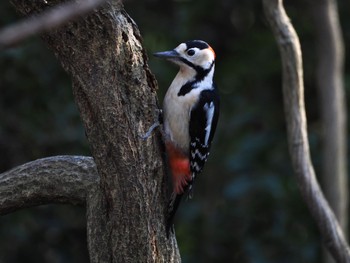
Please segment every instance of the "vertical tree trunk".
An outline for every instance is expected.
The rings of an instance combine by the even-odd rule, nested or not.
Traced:
[[[44,40],[53,51],[67,72],[72,76],[74,97],[78,105],[100,178],[101,184],[92,190],[87,203],[88,239],[91,262],[179,262],[180,258],[175,237],[166,238],[164,219],[167,200],[163,164],[161,156],[162,148],[158,134],[145,141],[139,138],[156,119],[156,82],[147,65],[147,56],[141,45],[141,36],[135,24],[125,12],[119,1],[111,1],[91,15],[45,34]],[[25,14],[32,14],[59,3],[59,0],[47,1],[35,1],[13,0],[16,9]]]
[[[344,60],[344,47],[338,14],[338,10],[336,0],[312,1],[311,9],[314,21],[317,38],[317,57],[318,61],[317,70],[317,85],[320,96],[320,104],[322,123],[323,148],[322,153],[322,178],[323,188],[325,195],[333,210],[342,228],[344,233],[347,233],[348,209],[348,185],[346,161],[347,157],[346,120],[346,107],[343,82],[344,80],[343,70]],[[328,254],[324,262],[334,262]]]

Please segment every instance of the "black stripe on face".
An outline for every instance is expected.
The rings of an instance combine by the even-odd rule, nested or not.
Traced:
[[[197,73],[197,74],[202,71],[203,71],[205,70],[201,67],[196,65],[189,61],[185,58],[181,57],[179,57],[179,60],[190,67],[192,67]]]
[[[180,96],[184,96],[188,93],[193,89],[195,84],[203,80],[208,73],[210,72],[214,65],[214,61],[213,61],[208,69],[203,69],[202,67],[196,66],[192,63],[183,58],[181,58],[181,61],[185,63],[196,70],[197,73],[194,80],[188,82],[184,85],[181,88],[177,95]],[[186,60],[187,62],[187,63],[185,62]]]
[[[214,65],[214,61],[211,63],[208,69],[205,69],[200,66],[198,66],[194,64],[186,59],[182,57],[180,57],[179,60],[190,67],[192,67],[196,72],[196,77],[195,75],[196,82],[199,81],[203,80],[205,76],[209,73]]]

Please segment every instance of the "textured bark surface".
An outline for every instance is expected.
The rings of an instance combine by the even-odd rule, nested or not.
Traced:
[[[335,0],[317,0],[311,1],[311,12],[314,19],[317,41],[316,40],[318,61],[317,70],[317,86],[319,90],[320,98],[320,106],[322,121],[322,144],[323,148],[322,157],[322,180],[323,190],[327,199],[335,214],[344,233],[347,233],[348,215],[348,188],[347,167],[346,110],[344,88],[344,45],[339,20],[337,4]],[[334,262],[327,254],[323,262]]]
[[[24,208],[44,204],[61,203],[79,205],[85,205],[88,194],[92,186],[99,184],[99,179],[94,161],[91,157],[75,156],[57,156],[37,160],[17,167],[9,171],[0,174],[0,214],[6,214]]]
[[[146,141],[140,139],[139,135],[144,133],[157,118],[156,113],[157,104],[155,91],[156,82],[147,65],[147,56],[142,47],[140,34],[135,24],[125,12],[119,1],[113,1],[86,17],[45,34],[44,40],[53,51],[67,72],[72,76],[74,96],[80,112],[100,178],[100,185],[93,187],[89,193],[87,208],[88,240],[91,262],[178,262],[180,259],[175,237],[166,238],[164,218],[167,201],[163,163],[161,156],[162,148],[159,137],[154,135]],[[13,0],[16,9],[22,13],[29,14],[40,12],[48,7],[56,4],[61,1],[35,1]]]
[[[298,37],[285,11],[281,0],[263,0],[265,13],[275,37],[281,54],[283,69],[283,92],[285,111],[287,126],[288,144],[293,167],[301,193],[308,207],[318,226],[326,246],[337,262],[350,262],[350,250],[338,223],[333,213],[323,195],[318,184],[311,161],[310,156],[304,100],[304,91],[302,61],[300,45]]]

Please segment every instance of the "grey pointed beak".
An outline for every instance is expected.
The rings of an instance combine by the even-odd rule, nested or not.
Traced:
[[[178,52],[174,50],[169,50],[171,51],[157,52],[153,54],[156,57],[168,59],[172,59],[177,58],[179,57],[179,53]]]

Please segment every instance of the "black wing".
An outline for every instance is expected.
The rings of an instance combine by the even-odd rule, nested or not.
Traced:
[[[201,172],[209,154],[210,147],[216,128],[219,115],[219,97],[216,90],[208,90],[202,91],[198,102],[191,111],[190,116],[189,135],[190,133],[190,167],[192,174],[192,180],[186,188],[184,192],[189,194],[190,198],[191,196],[192,185],[195,177]],[[173,225],[174,216],[184,194],[177,195],[174,192],[169,202],[166,229],[168,238]]]
[[[219,114],[219,97],[216,89],[211,90],[205,90],[201,92],[199,101],[192,109],[190,115],[190,124],[189,128],[190,138],[190,167],[192,174],[192,183],[195,178],[202,170],[207,160],[209,154],[210,148],[211,143],[215,132],[218,120]]]

